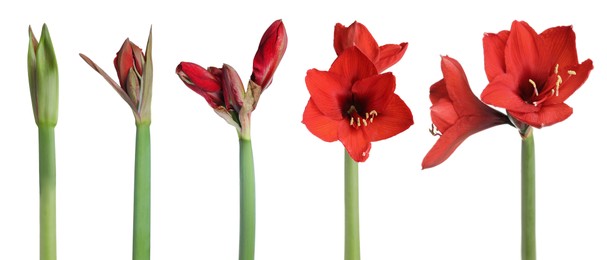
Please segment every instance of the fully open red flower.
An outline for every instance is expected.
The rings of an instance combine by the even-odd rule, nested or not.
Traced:
[[[352,159],[358,162],[363,162],[368,158],[371,147],[371,142],[385,139],[393,136],[409,128],[413,123],[411,111],[400,97],[394,93],[395,87],[395,78],[392,73],[378,74],[374,64],[356,47],[352,47],[343,51],[330,67],[329,71],[309,70],[306,76],[306,84],[311,96],[303,115],[303,122],[309,131],[324,141],[331,142],[338,140],[342,142]]]
[[[440,135],[439,139],[424,158],[422,164],[422,168],[426,169],[437,165],[445,161],[465,139],[474,134],[481,131],[497,125],[509,123],[509,120],[507,116],[481,102],[472,92],[463,69],[457,60],[445,56],[442,57],[441,66],[444,78],[434,84],[430,88],[430,99],[432,103],[431,114],[433,125],[433,134]]]
[[[380,47],[372,35],[364,25],[355,21],[350,26],[346,27],[338,22],[335,26],[334,35],[334,47],[338,56],[345,50],[350,47],[355,46],[359,48],[375,65],[378,72],[382,72],[398,62],[403,56],[408,46],[408,43],[392,44],[387,44]]]
[[[490,33],[486,34],[483,40],[485,57],[485,68],[487,76],[490,82],[481,95],[481,99],[486,103],[500,107],[505,108],[510,115],[517,120],[528,125],[539,128],[557,123],[566,119],[572,114],[572,108],[563,103],[571,95],[585,82],[593,68],[592,60],[588,59],[580,64],[578,60],[574,33],[571,26],[563,26],[550,28],[538,35],[526,22],[513,21],[510,31],[503,31],[496,34]]]

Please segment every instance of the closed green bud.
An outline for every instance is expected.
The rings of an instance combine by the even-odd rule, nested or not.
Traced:
[[[36,123],[39,126],[54,126],[57,124],[58,112],[58,73],[57,63],[52,42],[46,24],[44,24],[42,30],[40,38],[40,42],[38,42],[30,26],[29,31],[28,66],[28,73],[32,105]]]

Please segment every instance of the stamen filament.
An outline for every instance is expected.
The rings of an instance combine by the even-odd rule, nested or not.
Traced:
[[[530,82],[534,89],[534,94],[537,96],[539,96],[539,93],[535,82],[531,79],[529,79],[529,83]]]

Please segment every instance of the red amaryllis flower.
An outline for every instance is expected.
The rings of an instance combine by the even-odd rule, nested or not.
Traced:
[[[273,75],[285,52],[288,41],[284,25],[281,20],[275,20],[263,35],[253,62],[253,71],[246,91],[238,74],[231,66],[224,64],[222,68],[212,67],[204,68],[196,64],[188,62],[182,62],[176,67],[176,72],[185,85],[203,97],[215,111],[219,115],[236,128],[241,136],[248,137],[249,130],[250,113],[255,109],[261,94],[272,82]]]
[[[424,158],[422,164],[423,169],[433,167],[445,161],[465,139],[474,134],[481,131],[497,125],[509,123],[509,120],[507,116],[481,102],[472,92],[463,69],[460,64],[456,60],[446,56],[442,56],[441,67],[444,78],[434,84],[430,88],[430,99],[432,103],[431,114],[433,125],[432,133],[441,136]]]
[[[127,103],[131,108],[137,122],[145,122],[149,123],[151,119],[150,113],[152,90],[152,75],[153,71],[151,46],[152,48],[152,33],[150,29],[145,55],[141,49],[127,38],[118,52],[114,60],[114,65],[117,72],[119,84],[117,83],[102,69],[84,54],[80,54],[81,58],[103,77],[118,93]]]
[[[408,46],[408,43],[392,44],[387,44],[380,47],[372,35],[364,25],[355,21],[350,26],[346,27],[338,22],[335,26],[334,35],[334,48],[338,56],[345,50],[350,47],[355,46],[359,48],[375,65],[378,72],[381,72],[395,64],[402,58]]]
[[[253,72],[251,76],[251,80],[261,87],[262,91],[270,85],[272,80],[273,75],[279,64],[286,50],[288,39],[286,34],[286,30],[282,21],[283,20],[277,20],[270,25],[270,26],[263,35],[253,62]]]
[[[188,62],[182,62],[176,67],[176,72],[185,85],[205,98],[209,105],[214,109],[216,113],[238,129],[240,128],[238,117],[239,112],[242,108],[244,100],[244,88],[241,80],[238,74],[231,66],[224,64],[222,68],[210,67],[206,69],[196,64]]]
[[[588,59],[580,64],[578,60],[574,33],[571,26],[563,26],[550,28],[538,35],[526,22],[513,21],[510,31],[503,31],[496,34],[488,33],[483,40],[485,59],[485,68],[487,76],[490,82],[481,95],[481,99],[486,103],[500,107],[505,108],[510,116],[525,124],[539,128],[557,123],[566,119],[572,114],[572,108],[563,103],[571,95],[584,83],[593,67],[592,61]]]
[[[303,122],[312,134],[327,142],[341,141],[352,158],[358,162],[363,162],[368,158],[371,147],[371,142],[385,139],[393,136],[409,128],[413,123],[411,111],[400,97],[394,93],[395,87],[395,77],[390,73],[378,74],[374,64],[357,48],[352,47],[345,50],[338,56],[328,71],[320,71],[314,68],[308,71],[306,77],[306,84],[311,96],[303,114]]]

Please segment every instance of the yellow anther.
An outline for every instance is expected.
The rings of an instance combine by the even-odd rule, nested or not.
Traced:
[[[558,73],[559,64],[556,64],[554,72],[555,74],[559,74]]]
[[[357,118],[357,126],[359,126],[360,128],[361,124],[360,122],[360,118],[361,117]]]
[[[350,120],[350,125],[352,126],[354,123],[354,119],[352,116]]]
[[[376,110],[373,110],[368,113],[372,116],[377,116],[378,114]]]
[[[571,75],[576,75],[576,72],[572,70],[568,70],[568,74]]]
[[[557,75],[556,89],[555,95],[558,96],[559,96],[559,91],[560,83],[561,85],[563,81],[561,76],[559,75]]]
[[[365,119],[369,119],[369,113],[365,113]]]
[[[539,96],[539,93],[535,82],[531,79],[529,79],[529,83],[530,82],[534,89],[534,94],[537,96]]]
[[[362,121],[365,127],[366,126],[368,125],[367,122],[367,121],[368,120],[364,119]]]
[[[369,119],[370,123],[373,123],[373,119],[375,118],[372,117]]]

